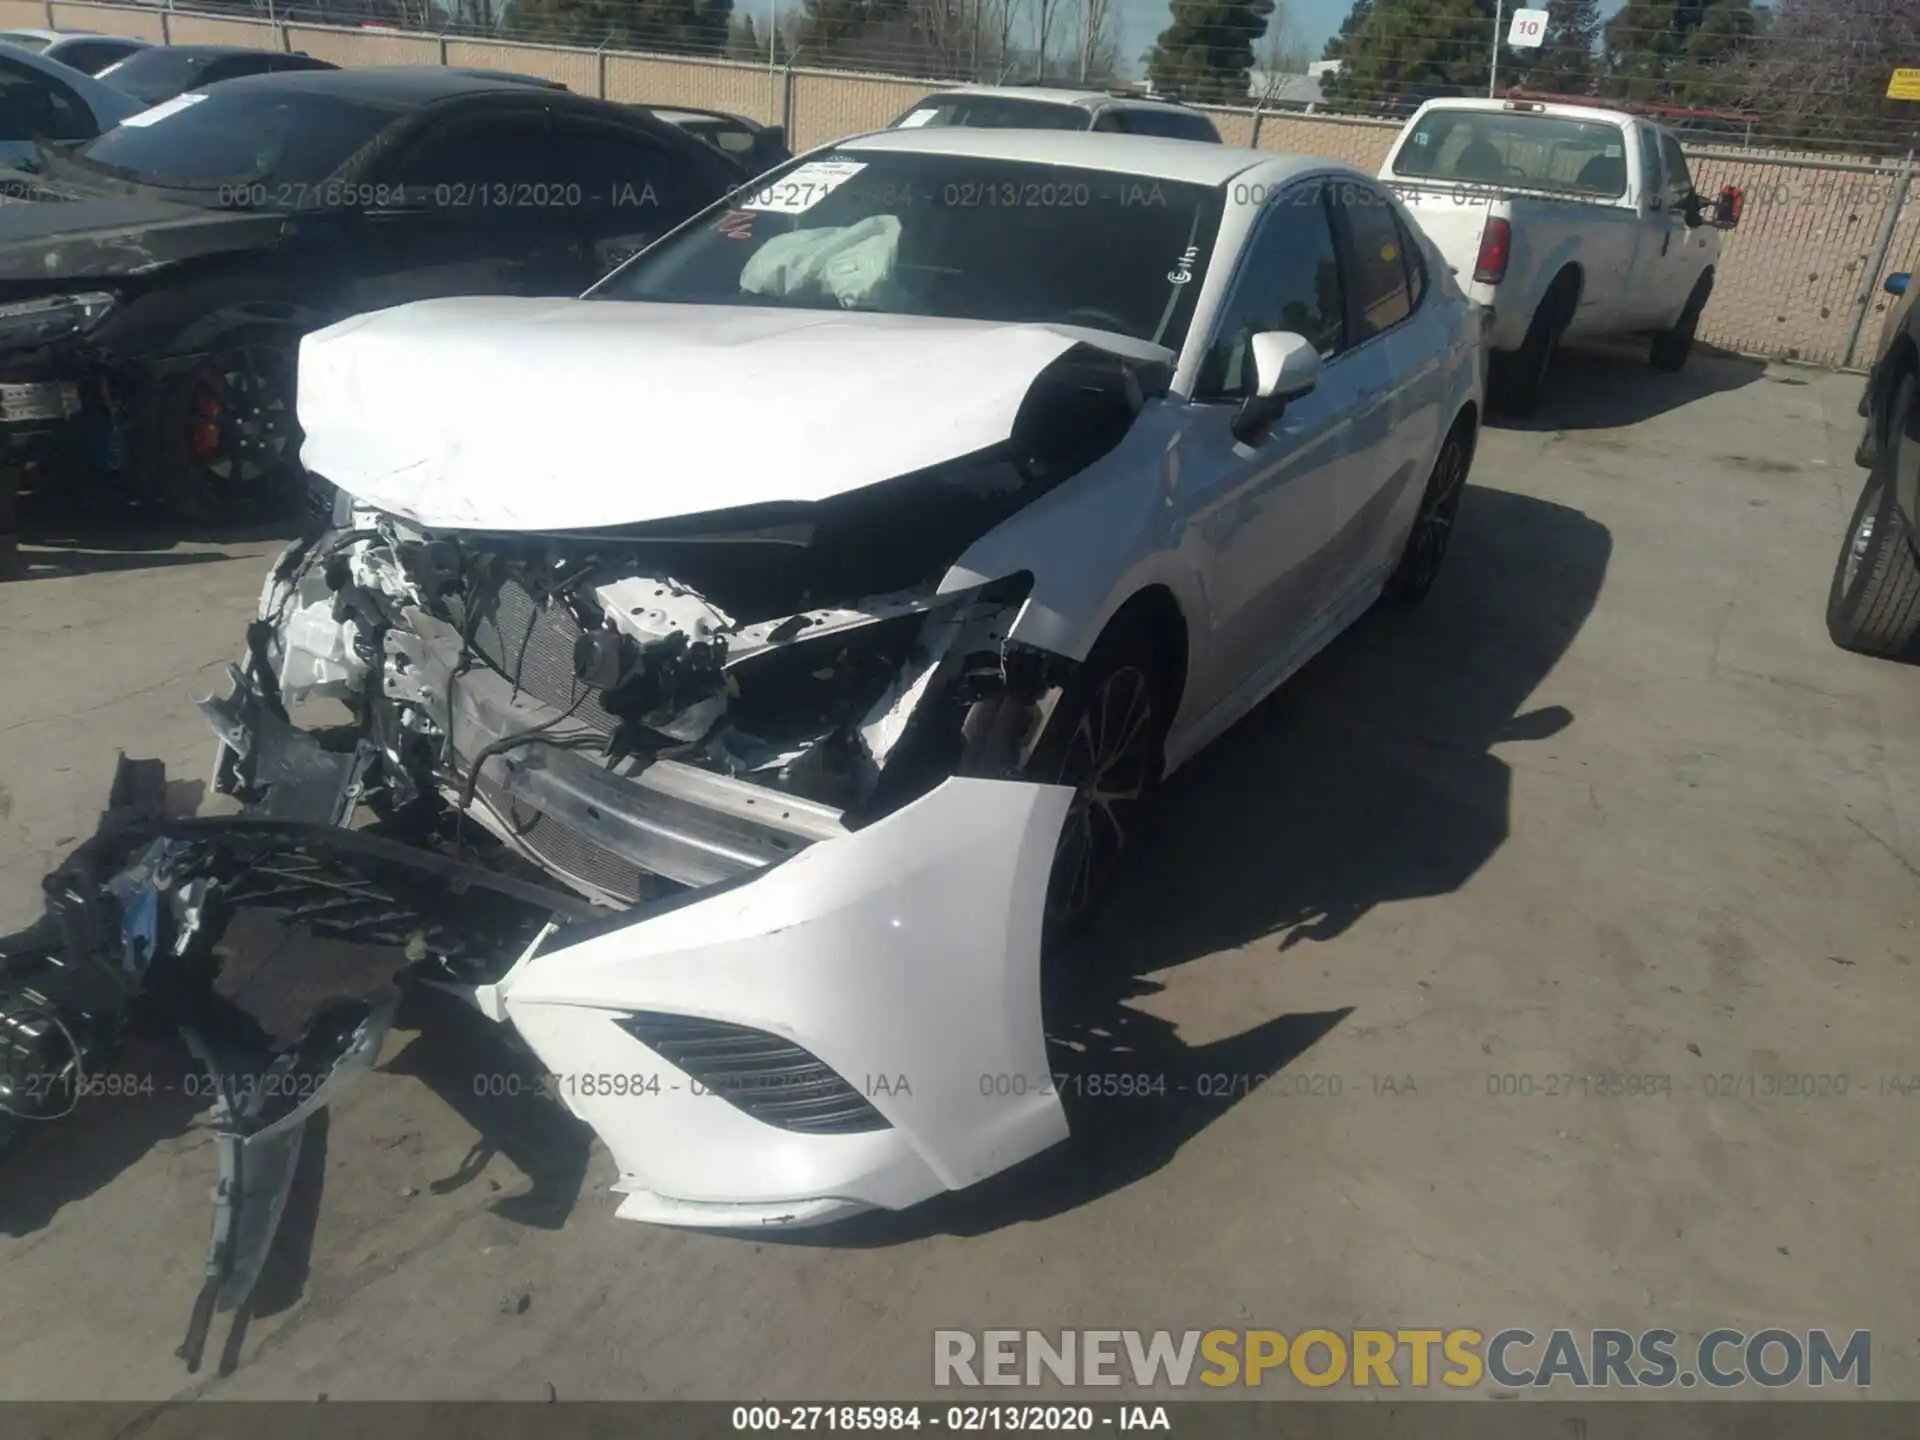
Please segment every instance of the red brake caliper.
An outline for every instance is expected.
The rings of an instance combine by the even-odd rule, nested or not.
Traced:
[[[196,387],[188,434],[188,449],[195,459],[204,460],[218,453],[221,441],[220,423],[223,407],[210,387],[203,382]]]

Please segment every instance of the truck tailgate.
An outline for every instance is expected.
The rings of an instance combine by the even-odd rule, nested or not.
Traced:
[[[1442,187],[1420,186],[1394,180],[1390,185],[1453,270],[1462,288],[1470,288],[1486,220],[1496,201],[1502,198],[1496,191],[1449,185]]]

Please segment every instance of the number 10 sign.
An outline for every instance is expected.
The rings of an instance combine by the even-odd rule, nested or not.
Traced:
[[[1549,12],[1543,9],[1522,8],[1514,10],[1507,42],[1510,47],[1538,47],[1542,45]]]

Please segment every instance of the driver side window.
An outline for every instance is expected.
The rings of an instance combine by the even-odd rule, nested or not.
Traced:
[[[1345,348],[1345,302],[1338,260],[1330,225],[1324,182],[1315,181],[1286,190],[1269,203],[1252,243],[1243,258],[1199,372],[1195,397],[1204,400],[1240,399],[1252,393],[1254,382],[1251,358],[1251,336],[1265,331],[1289,331],[1307,337],[1326,358]]]
[[[1663,132],[1660,137],[1660,145],[1665,160],[1668,187],[1672,197],[1677,202],[1683,204],[1696,192],[1680,145],[1671,134]]]
[[[1658,197],[1664,204],[1666,190],[1662,169],[1659,139],[1652,129],[1643,125],[1639,131],[1639,147],[1641,160],[1643,196],[1649,201]]]

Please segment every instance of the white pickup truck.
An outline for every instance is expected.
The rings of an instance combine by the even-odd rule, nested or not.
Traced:
[[[1471,298],[1493,311],[1490,335],[1493,397],[1513,414],[1537,409],[1555,350],[1562,340],[1651,333],[1650,362],[1658,370],[1673,372],[1683,367],[1712,287],[1723,231],[1738,223],[1741,193],[1730,187],[1708,204],[1695,192],[1682,149],[1671,132],[1642,116],[1599,107],[1518,99],[1441,99],[1424,103],[1396,138],[1381,172],[1440,250]]]

